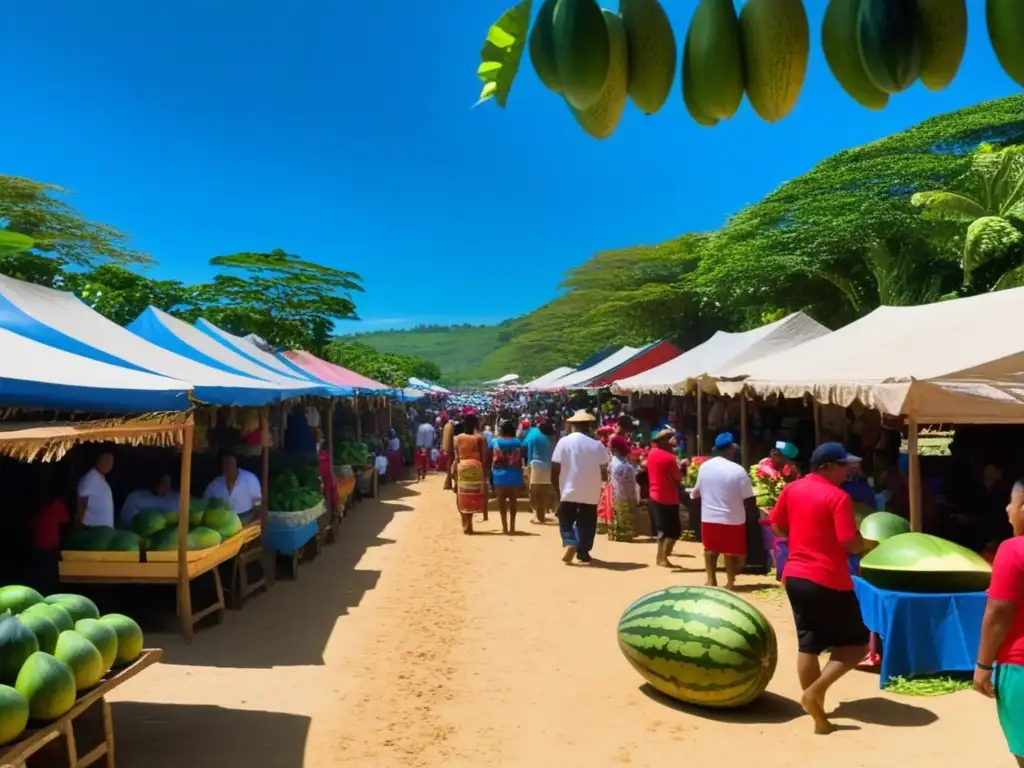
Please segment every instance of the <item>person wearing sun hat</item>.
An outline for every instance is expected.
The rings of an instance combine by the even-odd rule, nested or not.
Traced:
[[[727,589],[735,589],[735,577],[742,571],[748,550],[747,539],[747,519],[759,516],[753,486],[748,472],[735,461],[737,446],[731,433],[725,432],[716,436],[712,457],[700,465],[691,498],[700,501],[701,525],[701,540],[704,547],[706,586],[717,586],[717,563],[719,555],[725,555]]]
[[[608,478],[609,453],[601,443],[589,434],[597,419],[586,410],[579,410],[565,421],[573,432],[557,442],[551,457],[551,482],[560,498],[557,514],[564,551],[562,561],[570,564],[574,558],[584,563],[589,563],[597,527],[597,511],[603,484]]]
[[[860,462],[859,458],[848,453],[841,443],[829,442],[818,446],[811,455],[811,474],[784,487],[769,517],[776,534],[788,537],[789,553],[782,576],[793,614],[798,636],[797,672],[803,693],[801,704],[813,720],[816,734],[830,733],[834,728],[826,717],[825,694],[835,682],[861,662],[868,648],[869,632],[864,623],[848,565],[848,555],[861,553],[864,545],[855,520],[852,499],[839,487],[846,479],[850,467]],[[830,659],[823,669],[818,659],[825,650],[831,651]]]

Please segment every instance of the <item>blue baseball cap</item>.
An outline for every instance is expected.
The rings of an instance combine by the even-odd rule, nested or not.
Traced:
[[[714,444],[714,450],[724,450],[736,444],[733,434],[729,432],[719,434],[715,439]]]
[[[810,460],[812,467],[819,467],[828,464],[836,464],[845,465],[860,463],[862,458],[848,453],[843,445],[837,442],[829,442],[819,445],[813,452]]]

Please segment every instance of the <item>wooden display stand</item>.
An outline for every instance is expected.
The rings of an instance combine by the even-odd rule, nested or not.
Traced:
[[[26,731],[20,740],[0,749],[0,768],[82,768],[101,764],[108,768],[115,768],[115,749],[114,728],[109,704],[105,697],[107,693],[161,659],[162,651],[157,649],[143,651],[140,657],[128,667],[115,671],[93,688],[81,695],[70,711],[60,718],[38,729]]]
[[[233,562],[231,587],[230,591],[231,599],[230,608],[237,610],[241,609],[245,602],[251,595],[260,590],[269,588],[268,569],[264,555],[264,550],[259,540],[253,540],[249,545],[243,548]],[[261,571],[259,578],[253,581],[249,581],[249,569],[250,565],[259,563]]]

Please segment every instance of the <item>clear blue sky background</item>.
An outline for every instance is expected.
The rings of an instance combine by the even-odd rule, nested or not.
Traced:
[[[807,0],[814,46],[808,79],[795,111],[779,125],[763,124],[745,104],[733,120],[705,130],[688,119],[677,88],[665,110],[649,118],[630,108],[615,136],[601,143],[581,133],[559,98],[543,89],[525,59],[506,111],[489,104],[470,110],[478,94],[478,52],[487,27],[513,0],[431,3],[306,0],[288,4],[257,0],[102,0],[92,3],[37,0],[5,3],[0,68],[4,117],[0,122],[0,171],[62,184],[76,192],[75,202],[90,217],[120,226],[160,262],[153,274],[196,282],[210,276],[205,262],[213,255],[278,247],[363,274],[367,293],[356,298],[364,323],[342,325],[340,330],[373,329],[427,322],[488,322],[525,312],[556,296],[563,272],[600,250],[663,240],[685,232],[718,227],[726,217],[832,153],[901,130],[929,116],[1020,91],[1000,70],[989,45],[981,0],[972,0],[967,58],[956,82],[937,95],[918,86],[894,98],[885,112],[875,114],[852,103],[831,77],[817,41],[825,0]],[[678,36],[685,33],[694,0],[667,1]]]

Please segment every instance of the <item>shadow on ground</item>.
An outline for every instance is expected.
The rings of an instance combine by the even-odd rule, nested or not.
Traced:
[[[645,682],[640,687],[641,692],[653,701],[680,712],[705,719],[728,723],[763,724],[777,724],[789,722],[805,715],[800,703],[767,691],[746,707],[731,709],[721,709],[703,708],[683,703],[661,693]]]
[[[365,594],[376,587],[381,572],[357,569],[356,565],[369,548],[395,543],[379,535],[396,515],[413,509],[402,502],[420,494],[404,483],[384,485],[380,490],[380,502],[367,498],[354,505],[341,525],[337,542],[324,546],[319,556],[300,566],[297,580],[278,579],[271,590],[253,595],[239,611],[226,611],[224,623],[200,626],[192,643],[187,645],[177,631],[174,587],[120,585],[104,588],[104,595],[94,595],[107,613],[116,610],[134,616],[144,627],[148,646],[164,648],[163,664],[236,668],[260,668],[323,664],[323,651],[338,619],[360,604]],[[193,605],[209,604],[202,592],[210,587],[202,578],[193,582]]]
[[[939,719],[937,714],[924,708],[882,697],[873,697],[841,703],[829,716],[857,721],[862,723],[890,727],[922,727],[930,725]]]
[[[273,712],[240,710],[211,706],[203,706],[117,702],[111,704],[115,732],[117,763],[125,768],[222,768],[226,766],[246,766],[253,768],[276,766],[300,766],[304,764],[304,755],[310,719],[303,716]]]

